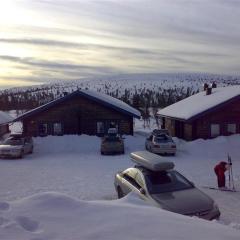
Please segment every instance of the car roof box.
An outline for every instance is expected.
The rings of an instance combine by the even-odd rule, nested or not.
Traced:
[[[165,161],[163,157],[157,155],[149,152],[147,151],[136,151],[138,152],[133,152],[130,154],[131,160],[135,163],[148,169],[154,171],[162,171],[169,170],[174,168],[174,163],[169,161]]]
[[[152,133],[154,135],[160,135],[164,134],[169,135],[169,131],[166,129],[154,129]]]

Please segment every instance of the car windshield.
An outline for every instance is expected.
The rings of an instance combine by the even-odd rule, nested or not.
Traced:
[[[5,145],[11,145],[15,146],[19,145],[23,145],[23,139],[17,138],[19,139],[14,139],[10,138],[12,139],[7,139],[2,143]]]
[[[172,141],[171,137],[170,137],[166,135],[159,135],[155,137],[154,138],[154,142],[159,143],[161,143],[172,142]]]
[[[153,172],[152,173],[145,176],[146,180],[147,187],[150,194],[157,194],[166,192],[170,192],[182,190],[192,188],[194,187],[187,179],[177,172],[173,170],[169,171]]]

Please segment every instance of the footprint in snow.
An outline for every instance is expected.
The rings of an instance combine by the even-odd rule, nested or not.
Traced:
[[[7,202],[0,202],[0,211],[5,211],[9,210],[10,206]]]
[[[18,216],[16,219],[17,223],[25,230],[31,232],[35,232],[37,231],[39,227],[39,223],[36,221],[24,216]]]

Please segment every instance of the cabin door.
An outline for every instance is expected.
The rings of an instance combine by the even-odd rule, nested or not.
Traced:
[[[175,136],[179,138],[184,138],[184,123],[176,120],[175,123]]]
[[[80,135],[82,134],[82,120],[80,116],[78,116],[78,133],[77,131],[78,135]]]

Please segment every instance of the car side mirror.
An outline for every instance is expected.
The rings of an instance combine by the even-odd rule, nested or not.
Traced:
[[[146,195],[146,193],[145,189],[141,188],[139,189],[141,190],[139,190],[141,194]]]

